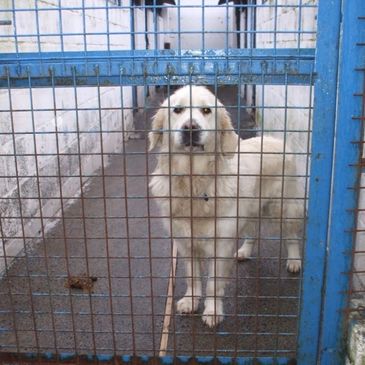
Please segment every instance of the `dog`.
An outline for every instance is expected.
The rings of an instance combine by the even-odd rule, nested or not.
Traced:
[[[220,323],[224,317],[223,304],[224,290],[229,277],[234,256],[241,261],[250,258],[253,246],[259,235],[260,217],[281,217],[281,233],[285,240],[288,254],[287,263],[287,270],[292,273],[298,273],[301,269],[299,238],[300,232],[300,222],[303,215],[303,206],[297,203],[298,189],[295,160],[286,148],[282,140],[267,136],[241,140],[232,127],[230,116],[220,101],[206,87],[189,85],[179,89],[164,101],[152,120],[152,129],[149,133],[149,149],[159,148],[158,161],[149,183],[151,195],[157,202],[164,216],[172,217],[164,222],[172,236],[177,247],[178,255],[184,258],[187,281],[187,289],[184,297],[177,302],[177,312],[186,314],[196,312],[202,295],[200,258],[210,258],[209,269],[202,321],[211,328]],[[237,239],[243,235],[248,237],[235,255]]]

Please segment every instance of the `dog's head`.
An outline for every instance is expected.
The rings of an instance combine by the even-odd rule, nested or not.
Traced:
[[[219,100],[207,88],[200,86],[186,86],[179,89],[164,101],[160,108],[153,118],[152,126],[152,130],[149,134],[150,146],[150,150],[161,145],[167,147],[164,149],[175,151],[198,153],[203,151],[221,153],[225,156],[232,157],[236,149],[238,141],[238,135],[234,132],[229,114]]]

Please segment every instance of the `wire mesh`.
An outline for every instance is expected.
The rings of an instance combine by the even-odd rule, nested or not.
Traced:
[[[365,204],[364,191],[365,186],[364,179],[364,165],[365,161],[364,154],[364,146],[365,138],[364,131],[365,95],[365,85],[364,70],[360,68],[356,71],[360,73],[360,79],[363,80],[362,90],[354,94],[355,98],[361,101],[360,115],[356,115],[352,116],[352,120],[356,123],[361,123],[362,137],[360,141],[353,141],[352,143],[358,146],[360,151],[360,161],[351,168],[356,168],[358,176],[357,183],[353,188],[356,193],[358,200],[358,205],[354,212],[356,223],[354,230],[347,233],[352,234],[355,243],[351,252],[352,260],[352,265],[349,274],[351,278],[351,284],[349,290],[350,291],[349,300],[346,308],[348,321],[350,316],[357,318],[363,312],[364,294],[365,293],[364,286],[364,260],[364,220]],[[358,47],[363,47],[364,45],[359,42]]]
[[[303,252],[309,174],[314,73],[312,54],[303,50],[316,46],[316,3],[312,1],[207,1],[122,1],[10,0],[0,9],[1,31],[0,49],[6,60],[2,66],[1,90],[0,163],[1,216],[0,345],[1,352],[105,355],[187,356],[274,357],[278,359],[295,357],[301,290],[301,274],[286,273],[286,243],[298,241]],[[176,303],[184,296],[186,284],[193,283],[189,296],[198,302],[201,290],[199,276],[214,312],[224,303],[224,320],[215,326],[208,326],[212,316],[202,322],[203,298],[190,315],[180,313]],[[197,117],[206,121],[205,108],[213,117],[210,126],[196,126],[209,137],[212,148],[194,150],[191,124]],[[219,143],[220,134],[235,131],[236,162],[223,158]],[[187,149],[175,148],[183,127],[174,123],[175,108],[186,108]],[[257,241],[251,259],[238,263],[234,256],[245,239]],[[157,134],[164,134],[165,150],[149,149],[148,133]],[[192,84],[207,86],[215,96],[208,101],[197,98]],[[182,85],[189,85],[184,103],[176,105],[171,95]],[[153,193],[149,187],[154,179],[168,181],[163,196]],[[267,135],[281,140],[281,147],[273,152],[264,150]],[[166,116],[164,125],[155,129],[150,120],[161,110]],[[197,157],[209,162],[211,170],[196,170],[194,166]],[[222,128],[220,115],[226,109],[234,125]],[[242,230],[242,220],[256,220],[257,229]],[[266,172],[267,159],[280,160],[275,171]],[[212,227],[196,237],[195,231],[207,221]],[[181,221],[190,228],[183,235],[175,236]],[[220,236],[221,225],[233,226],[228,237]],[[267,180],[277,187],[275,196],[267,195]],[[253,152],[247,146],[253,136],[260,147]],[[286,206],[294,203],[298,209],[294,215],[287,215]],[[244,61],[231,68],[241,54],[234,49],[246,51]],[[175,169],[174,162],[187,161],[187,170]],[[167,169],[156,172],[156,165],[165,158]],[[294,179],[297,187],[293,196],[286,189]],[[230,192],[222,193],[221,182],[234,186]],[[187,192],[177,192],[175,183],[188,185]],[[288,233],[286,225],[298,223],[298,231]],[[177,206],[188,207],[176,218],[173,213]],[[255,49],[270,49],[271,60]],[[254,180],[258,191],[244,190]],[[280,212],[271,217],[268,202]],[[221,203],[227,201],[231,209],[222,213]],[[99,60],[90,56],[91,51],[103,52]],[[220,252],[222,245],[231,247],[230,254]],[[171,67],[169,55],[180,57]],[[290,160],[295,160],[296,170],[289,171]],[[165,209],[160,210],[161,198],[167,198]],[[125,51],[123,63],[115,51]],[[224,295],[220,286],[223,279],[226,283]],[[249,161],[256,161],[259,166],[249,167]],[[229,263],[232,270],[220,270]]]

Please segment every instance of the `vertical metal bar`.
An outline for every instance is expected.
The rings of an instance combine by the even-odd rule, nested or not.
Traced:
[[[315,364],[317,359],[321,314],[321,305],[323,285],[323,279],[326,256],[328,219],[330,204],[330,191],[332,167],[335,111],[336,107],[336,94],[339,38],[341,5],[338,0],[319,1],[318,14],[316,64],[317,79],[315,85],[315,92],[314,115],[312,137],[310,186],[309,193],[308,218],[306,230],[306,245],[304,263],[299,335],[298,342],[298,363],[303,364]]]
[[[228,55],[229,45],[229,8],[229,2],[227,1],[225,5],[225,15],[226,19],[225,36],[225,54]]]
[[[4,237],[4,233],[1,214],[0,217],[0,234],[1,246],[3,254],[0,258],[2,260],[4,260],[4,276],[2,280],[6,281],[6,286],[9,298],[11,313],[12,325],[13,323],[12,333],[14,334],[16,350],[19,354],[20,350],[19,339],[18,328],[16,318],[15,302],[13,296],[11,282],[8,271],[10,267],[10,263],[8,261],[6,245],[6,241]]]
[[[279,229],[279,248],[278,267],[277,290],[276,305],[277,311],[276,318],[275,341],[275,349],[276,357],[278,356],[279,344],[279,323],[280,319],[279,315],[280,311],[280,295],[282,286],[281,277],[282,273],[283,249],[283,242],[290,238],[284,235],[288,230],[283,231],[284,221],[293,218],[286,216],[283,219],[284,209],[284,203],[285,199],[300,198],[298,197],[284,197],[285,193],[285,174],[287,142],[288,111],[288,75],[285,71],[285,77],[284,106],[284,110],[283,147],[282,166],[281,187],[280,206]]]
[[[205,0],[202,0],[202,29],[201,33],[202,39],[202,47],[203,53],[205,56],[205,51],[204,53],[205,47]]]
[[[79,113],[79,108],[77,92],[76,69],[73,67],[72,71],[73,75],[73,85],[75,106],[76,120],[77,147],[77,153],[79,172],[80,195],[81,201],[82,225],[83,236],[83,240],[85,259],[86,275],[90,278],[89,256],[88,249],[88,241],[86,225],[85,204],[85,197],[82,167],[81,148],[80,120]],[[93,354],[96,355],[96,348],[95,329],[93,308],[92,301],[91,293],[88,292],[89,305],[90,311],[90,320],[92,335]]]
[[[41,44],[40,35],[39,18],[38,1],[39,0],[35,0],[35,9],[36,23],[37,41],[37,48],[39,53],[41,54]]]
[[[176,258],[173,256],[177,255],[177,246],[174,242],[173,237],[173,227],[172,210],[173,212],[172,201],[172,158],[168,158],[169,188],[169,213],[170,211],[169,218],[170,239],[171,253],[171,265],[173,268],[173,260]],[[170,102],[171,104],[170,94],[171,96],[171,77],[168,77],[167,92],[168,100],[167,104],[168,122],[168,151],[172,151],[171,130],[171,112],[170,114],[171,107]],[[176,338],[176,313],[174,303],[172,305],[172,320],[173,342],[173,356],[176,356],[176,350],[177,345]],[[174,289],[172,295],[172,301],[174,298]],[[175,288],[175,286],[172,287]]]
[[[298,23],[297,38],[298,36],[297,43],[297,48],[299,54],[299,52],[301,43],[302,29],[302,10],[303,6],[302,1],[304,0],[299,0],[298,8],[299,6],[298,13]]]
[[[59,28],[60,42],[61,52],[64,53],[64,43],[63,24],[63,20],[61,2],[63,0],[58,0],[58,14]],[[65,68],[65,58],[63,58],[63,64]],[[53,75],[52,82],[54,82],[54,73]]]
[[[196,294],[194,288],[194,277],[195,273],[194,266],[194,236],[193,215],[194,211],[193,206],[193,193],[194,195],[193,186],[193,156],[192,145],[190,145],[189,152],[189,176],[188,174],[189,188],[190,210],[189,214],[190,236],[190,253],[191,275],[191,286],[192,290],[191,295],[192,303]],[[190,123],[192,123],[193,103],[192,89],[193,81],[192,82],[193,67],[190,67],[189,72],[189,103],[190,107],[189,112]],[[192,356],[196,356],[195,352],[196,350],[195,344],[196,332],[196,326],[194,321],[192,324]],[[186,271],[185,273],[187,280],[190,280]],[[168,152],[171,153],[171,150]]]
[[[313,100],[313,82],[311,82],[310,85],[309,99],[308,102],[309,107],[308,124],[306,132],[305,130],[307,140],[306,149],[305,172],[304,194],[303,215],[303,231],[301,239],[302,248],[301,246],[302,268],[303,266],[303,260],[305,249],[305,239],[304,232],[306,232],[307,228],[306,212],[309,193],[309,181],[310,157],[311,135],[312,118],[313,104],[312,106]],[[303,280],[300,280],[300,284],[299,293],[303,293]],[[300,318],[301,307],[300,309],[298,305],[297,312],[298,318]],[[299,330],[300,332],[299,324],[297,324],[297,337],[299,340]],[[313,81],[314,77],[313,73],[311,73],[311,81]]]
[[[136,49],[136,41],[135,36],[136,38],[135,31],[136,31],[135,26],[135,7],[133,1],[134,0],[130,0],[129,4],[130,16],[130,46],[133,54]],[[132,86],[132,95],[133,113],[137,110],[138,106],[138,99],[137,88],[136,86]]]
[[[238,78],[239,82],[237,86],[238,87],[237,100],[237,139],[238,143],[237,152],[238,156],[237,163],[237,174],[236,205],[236,235],[235,239],[236,243],[235,248],[235,254],[238,255],[239,244],[240,236],[240,198],[240,178],[241,174],[240,170],[241,164],[241,146],[240,141],[241,119],[241,97],[242,99],[241,90],[241,67],[239,64],[238,74]],[[238,353],[238,341],[239,329],[238,306],[238,298],[239,290],[238,286],[239,280],[238,265],[236,261],[235,270],[235,304],[234,308],[235,324],[234,329],[236,334],[234,344],[234,350],[233,357],[237,359]]]
[[[58,180],[60,200],[60,204],[62,225],[63,241],[65,256],[67,277],[71,277],[70,265],[69,258],[69,250],[67,242],[67,234],[65,217],[64,206],[64,198],[62,186],[62,176],[60,152],[59,134],[58,125],[57,105],[56,101],[55,82],[55,75],[54,70],[51,70],[52,86],[52,94],[55,124],[56,146],[57,162]],[[74,347],[74,351],[77,353],[76,327],[75,323],[74,306],[73,299],[70,286],[68,289],[68,294],[70,302],[71,316],[72,330],[72,334]]]
[[[124,197],[124,203],[125,215],[126,229],[127,253],[128,267],[129,301],[129,306],[131,318],[131,324],[132,350],[132,354],[136,356],[135,321],[134,310],[133,295],[132,276],[131,253],[131,243],[129,225],[129,219],[128,192],[127,165],[126,146],[125,145],[126,136],[125,115],[124,108],[124,88],[121,81],[122,71],[120,75],[121,110],[122,132],[122,153],[123,165],[124,191],[123,189]]]
[[[17,352],[21,351],[20,350],[20,346],[18,328],[16,318],[16,314],[17,312],[15,308],[11,284],[10,279],[8,275],[8,271],[10,263],[8,261],[6,245],[6,241],[4,233],[1,213],[0,216],[0,231],[1,241],[3,252],[4,257],[0,258],[4,260],[5,267],[4,274],[5,279],[7,283],[9,298],[11,306],[14,334],[16,345]],[[11,100],[11,94],[10,83],[8,78],[8,86],[7,90],[9,105],[11,123],[13,126],[13,116]],[[14,146],[13,144],[14,161],[15,168],[17,168],[16,164],[17,162],[17,158],[15,154],[16,148],[15,144]],[[21,204],[20,199],[18,201],[19,209]],[[13,143],[15,142],[14,138],[14,134],[12,135]],[[22,216],[20,213],[21,225],[22,223]],[[18,181],[18,176],[16,176],[16,180]],[[9,132],[14,132],[13,130]]]
[[[158,49],[159,48],[158,41],[158,19],[156,5],[158,4],[156,0],[152,0],[154,1],[153,14],[154,32],[154,49]]]
[[[63,23],[62,25],[63,19],[62,14],[61,1],[63,0],[58,0],[58,12],[59,28],[60,42],[61,50],[62,54],[64,51],[64,42],[63,27]]]
[[[105,0],[106,12],[106,27],[107,45],[107,50],[110,57],[110,30],[109,7],[109,1],[107,0]],[[109,66],[110,64],[110,58],[109,60]]]
[[[266,74],[265,65],[262,65],[261,82],[261,106],[259,106],[261,109],[261,124],[260,147],[260,151],[258,152],[260,156],[259,179],[258,198],[254,198],[258,200],[258,219],[257,228],[255,231],[257,235],[257,252],[256,273],[255,282],[256,286],[255,309],[256,307],[255,320],[255,337],[254,335],[255,343],[254,356],[257,357],[259,349],[258,342],[259,344],[259,315],[258,313],[259,303],[258,299],[260,295],[260,273],[262,245],[262,238],[261,234],[262,222],[262,192],[263,158],[263,153],[265,126],[265,76]]]
[[[344,320],[348,294],[352,256],[351,254],[354,242],[354,229],[356,225],[357,192],[354,188],[358,184],[361,172],[359,165],[362,149],[360,144],[351,142],[362,140],[362,128],[361,121],[352,119],[362,114],[362,101],[354,95],[363,92],[364,71],[359,69],[364,67],[365,53],[365,48],[358,45],[365,40],[364,23],[359,19],[359,15],[365,15],[365,5],[363,0],[355,0],[351,2],[344,1],[342,11],[341,46],[340,50],[338,92],[335,145],[335,154],[333,178],[332,203],[329,232],[327,265],[326,269],[323,314],[323,324],[321,336],[319,359],[322,364],[344,364],[344,339],[346,335],[346,329]]]
[[[14,35],[15,51],[17,57],[19,54],[19,48],[18,39],[17,26],[15,6],[15,0],[12,0],[12,18],[14,33]]]
[[[20,166],[18,161],[17,150],[15,127],[15,123],[13,111],[13,104],[11,90],[10,86],[11,84],[9,72],[7,69],[7,81],[9,93],[8,92],[9,101],[9,105],[11,125],[11,132],[13,148],[14,162],[16,180],[17,198],[18,202],[20,219],[21,229],[21,238],[23,245],[22,249],[24,250],[26,277],[29,297],[30,301],[32,322],[34,330],[34,336],[35,340],[36,348],[39,354],[39,339],[37,325],[34,314],[35,313],[35,309],[33,297],[33,289],[32,282],[30,277],[30,273],[28,257],[28,251],[26,239],[25,228],[24,211],[23,209],[20,179],[19,170]],[[39,356],[37,356],[38,361],[40,361]]]
[[[102,184],[103,206],[104,229],[105,235],[105,245],[106,251],[107,269],[108,277],[107,275],[108,283],[109,305],[111,320],[112,341],[113,349],[113,355],[115,356],[117,351],[116,347],[115,326],[113,312],[113,299],[112,290],[111,269],[109,243],[108,216],[106,197],[105,167],[104,158],[104,142],[102,117],[101,108],[101,96],[100,79],[99,70],[98,68],[94,71],[96,72],[97,82],[98,118],[99,118],[100,142],[101,171],[102,177]]]
[[[223,278],[217,278],[217,239],[217,233],[222,234],[218,230],[217,225],[219,218],[217,215],[218,211],[218,201],[217,197],[218,187],[218,183],[217,178],[218,170],[219,148],[218,133],[215,133],[215,148],[214,173],[214,183],[213,196],[215,197],[214,202],[214,254],[213,258],[214,262],[214,316],[217,312],[217,280],[223,280]],[[221,126],[218,122],[218,97],[217,99],[218,91],[218,70],[216,67],[215,72],[214,86],[215,102],[214,106],[216,111],[215,116],[215,124],[214,129],[218,131]],[[217,331],[217,326],[214,326],[214,336],[213,355],[217,358],[217,346],[218,342]],[[227,238],[225,237],[221,238],[218,240],[223,240]],[[218,261],[222,259],[221,257],[218,257]],[[228,44],[225,46],[228,47]],[[222,300],[222,298],[219,299]]]
[[[86,20],[85,5],[85,1],[87,0],[82,0],[82,15],[83,29],[82,34],[83,32],[83,43],[84,41],[83,48],[83,49],[86,54],[87,49],[87,45],[86,28]],[[87,59],[85,56],[86,61],[85,61],[87,64]]]
[[[277,32],[278,14],[278,0],[275,0],[274,11],[274,21],[273,38],[273,45],[274,51],[276,54],[277,46]]]
[[[151,217],[151,202],[148,177],[149,172],[148,145],[148,138],[145,141],[145,146],[144,155],[146,164],[145,167],[145,172],[144,176],[146,184],[146,192],[147,214],[147,219],[148,241],[149,275],[150,292],[151,306],[151,311],[152,347],[152,351],[154,358],[158,353],[156,350],[156,346],[155,325],[156,321],[155,312],[154,300],[153,277],[153,271],[152,248],[152,240]],[[144,79],[143,88],[146,96],[146,79]]]
[[[178,27],[177,31],[178,41],[178,55],[181,56],[181,32],[182,34],[181,27],[181,0],[177,0],[177,21]]]
[[[43,213],[42,199],[41,196],[40,182],[39,169],[37,140],[36,136],[37,134],[35,122],[33,97],[33,93],[31,81],[31,75],[28,69],[28,76],[29,94],[31,115],[31,119],[33,139],[33,143],[35,162],[35,169],[37,196],[39,213],[40,221],[40,226],[41,240],[43,247],[44,259],[45,263],[46,275],[47,287],[49,296],[51,315],[51,321],[53,333],[53,342],[56,354],[58,353],[56,337],[55,323],[54,316],[54,307],[51,287],[50,282],[50,273],[48,259],[48,251],[45,236]]]

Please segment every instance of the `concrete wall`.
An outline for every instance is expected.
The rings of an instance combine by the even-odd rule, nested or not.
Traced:
[[[87,154],[101,151],[97,87],[77,88],[77,107],[79,111],[77,116],[75,111],[75,97],[73,88],[56,88],[55,93],[56,108],[61,110],[54,111],[54,101],[52,89],[32,89],[32,97],[29,89],[13,89],[10,94],[12,105],[11,109],[9,103],[9,94],[7,90],[0,90],[0,133],[11,133],[13,127],[15,134],[15,146],[11,135],[0,135],[0,154],[8,155],[0,158],[0,176],[5,177],[0,180],[0,196],[6,198],[29,197],[41,199],[22,199],[21,203],[22,215],[28,217],[24,220],[25,236],[41,236],[40,206],[44,217],[60,217],[60,182],[58,178],[39,177],[40,191],[38,191],[36,173],[42,176],[63,174],[71,176],[80,174],[78,156],[59,156],[60,170],[59,172],[57,153],[78,153],[77,117],[80,132],[79,141],[81,152]],[[129,11],[117,8],[109,10],[108,18],[105,10],[86,10],[84,24],[82,10],[52,10],[58,5],[58,0],[38,0],[38,8],[48,10],[40,10],[37,23],[35,9],[35,0],[15,0],[15,7],[30,10],[15,12],[15,24],[11,12],[2,14],[2,20],[11,20],[14,24],[0,27],[1,34],[10,38],[0,38],[0,52],[9,52],[62,51],[98,50],[115,49],[130,49],[130,17]],[[123,87],[123,101],[121,95],[121,87],[104,87],[100,89],[101,107],[101,122],[103,131],[117,131],[121,133],[103,133],[104,152],[120,152],[128,134],[123,132],[133,130],[132,99],[132,87]],[[66,204],[68,199],[80,194],[80,178],[61,178],[62,191]],[[21,220],[14,218],[3,218],[1,223],[4,236],[9,237],[22,236]],[[101,156],[84,155],[81,159],[81,175],[93,174],[101,167]],[[0,216],[5,217],[20,217],[19,199],[1,200],[0,207]],[[7,255],[16,255],[23,246],[23,241],[16,239],[5,239]],[[85,36],[75,34],[85,32],[89,33],[106,32],[121,32],[126,33],[111,36],[93,34]],[[105,0],[88,0],[87,7],[105,6]],[[81,1],[63,0],[62,7],[81,6]],[[12,9],[12,0],[2,0],[2,8]],[[45,219],[43,223],[48,228],[53,219]],[[4,267],[1,258],[3,254],[0,250],[0,272]],[[89,178],[84,176],[82,183],[85,187]],[[16,43],[12,37],[15,33],[15,26],[18,39]],[[19,191],[17,187],[16,169],[19,176]],[[124,113],[109,108],[117,108],[121,110],[123,105]],[[142,10],[138,10],[137,19],[141,17]],[[55,131],[56,125],[59,132],[56,137]],[[36,132],[34,141],[32,132]],[[50,157],[44,154],[55,154]],[[104,164],[108,163],[107,156]],[[46,200],[50,197],[57,199]],[[59,146],[57,151],[57,137]],[[17,156],[15,161],[14,150]]]

